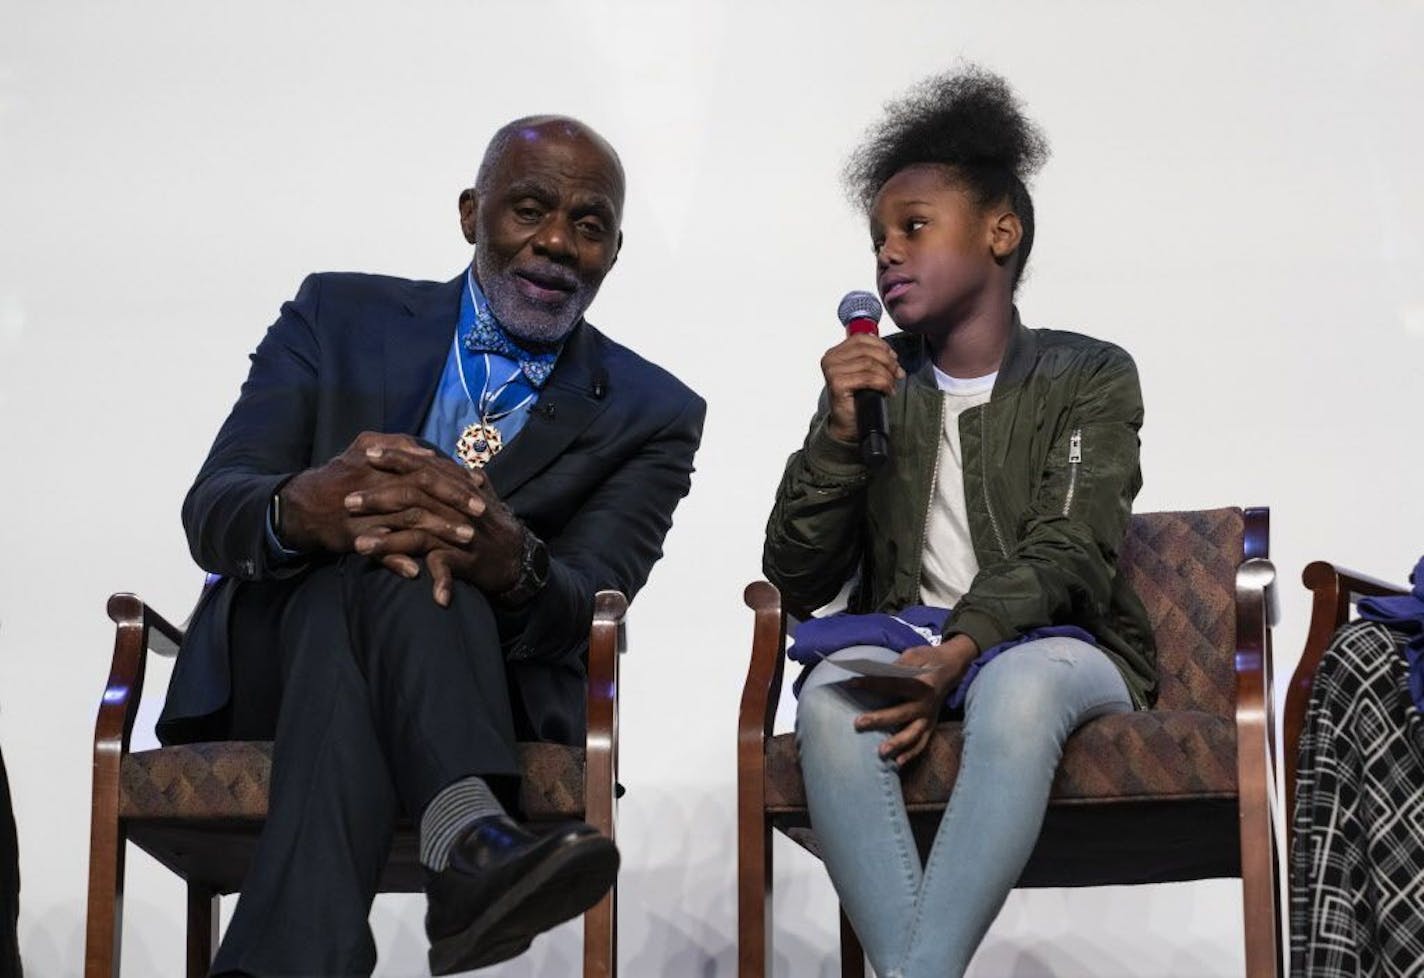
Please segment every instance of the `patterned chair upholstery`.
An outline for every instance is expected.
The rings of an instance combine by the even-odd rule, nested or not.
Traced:
[[[111,597],[108,612],[118,628],[113,663],[96,724],[85,978],[117,978],[119,971],[125,841],[131,841],[185,880],[188,888],[187,976],[206,976],[217,941],[217,897],[239,891],[267,812],[272,743],[246,741],[198,743],[131,752],[129,742],[142,690],[146,652],[176,655],[184,635],[131,594]],[[531,820],[583,818],[613,838],[617,767],[618,657],[624,646],[625,597],[615,592],[599,592],[589,642],[588,736],[585,745],[518,744],[523,774],[519,804]],[[616,890],[585,914],[584,978],[612,978],[616,973]],[[420,892],[423,884],[415,828],[405,823],[397,829],[380,887],[382,892]]]
[[[1218,510],[1134,515],[1120,555],[1119,570],[1131,583],[1146,607],[1158,645],[1160,689],[1155,709],[1094,719],[1070,736],[1055,780],[1043,832],[1018,885],[1027,887],[1126,884],[1241,876],[1245,887],[1248,975],[1275,975],[1279,968],[1275,840],[1270,814],[1273,787],[1268,729],[1269,652],[1268,593],[1273,572],[1267,560],[1267,515],[1265,510]],[[770,735],[780,688],[785,626],[775,588],[761,581],[747,589],[757,619],[753,657],[743,698],[739,763],[741,879],[741,978],[769,976],[770,830],[780,830],[814,854],[819,850],[809,819],[793,734]],[[902,784],[917,839],[926,851],[958,774],[962,737],[960,723],[941,723],[922,758],[907,771]],[[863,976],[863,956],[847,921],[842,917],[842,974]]]
[[[130,820],[210,819],[265,820],[267,810],[272,743],[239,741],[190,744],[129,753],[122,759],[118,817]],[[518,747],[523,775],[520,797],[521,811],[532,820],[583,817],[585,789],[585,748],[545,743],[522,743]]]

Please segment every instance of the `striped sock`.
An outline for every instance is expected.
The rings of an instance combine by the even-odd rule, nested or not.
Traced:
[[[420,860],[423,865],[435,872],[443,871],[448,864],[450,851],[461,834],[473,821],[483,817],[506,814],[505,810],[485,781],[478,776],[471,776],[454,782],[442,789],[425,808],[420,825]]]

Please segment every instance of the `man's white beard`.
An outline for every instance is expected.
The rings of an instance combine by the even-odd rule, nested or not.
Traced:
[[[499,323],[513,339],[532,343],[550,345],[558,344],[572,331],[592,299],[587,286],[581,283],[558,310],[544,311],[523,297],[509,278],[491,267],[486,254],[477,248],[475,254],[476,277],[492,312]]]

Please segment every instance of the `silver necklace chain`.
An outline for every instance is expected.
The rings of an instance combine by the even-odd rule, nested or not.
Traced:
[[[486,371],[485,379],[480,397],[476,399],[471,393],[463,367],[463,356],[459,349],[459,338],[457,329],[453,345],[457,366],[463,389],[469,401],[479,413],[481,424],[488,425],[512,415],[533,401],[538,392],[532,392],[517,404],[497,414],[491,414],[490,410],[501,395],[523,373],[516,363],[516,371],[493,392],[489,391],[489,381],[492,373],[489,353],[483,353]]]

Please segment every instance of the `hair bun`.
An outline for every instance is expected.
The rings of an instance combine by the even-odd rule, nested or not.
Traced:
[[[902,96],[886,104],[884,118],[872,127],[847,164],[845,177],[853,199],[867,209],[882,185],[906,166],[926,163],[957,167],[1000,167],[1025,183],[1043,165],[1049,154],[1047,140],[1037,126],[1026,117],[1019,101],[1002,77],[972,64],[960,69],[926,79]]]

